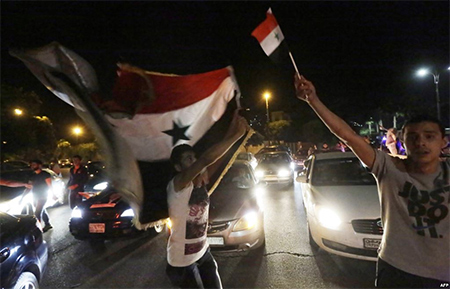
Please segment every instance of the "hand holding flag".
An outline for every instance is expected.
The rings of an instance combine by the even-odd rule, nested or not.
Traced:
[[[257,39],[265,53],[270,58],[275,62],[280,63],[285,56],[285,55],[289,55],[291,61],[298,76],[301,77],[299,73],[291,52],[289,50],[285,41],[284,40],[284,36],[279,26],[277,21],[272,12],[270,7],[266,13],[266,19],[255,29],[253,31],[251,35]]]

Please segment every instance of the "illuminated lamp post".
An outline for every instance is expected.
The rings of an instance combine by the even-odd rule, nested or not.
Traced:
[[[440,121],[441,120],[440,107],[439,86],[439,75],[438,71],[433,72],[435,73],[429,71],[428,69],[422,68],[417,71],[417,75],[420,77],[423,77],[429,74],[430,74],[433,76],[435,87],[436,101],[437,113],[437,117]],[[446,70],[450,70],[450,66],[449,68]]]
[[[269,103],[268,101],[271,96],[272,95],[268,92],[265,92],[263,96],[265,98],[266,104],[266,111],[267,123],[271,122],[270,121],[269,108]]]

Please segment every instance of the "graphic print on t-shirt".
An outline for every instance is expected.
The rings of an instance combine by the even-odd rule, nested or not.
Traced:
[[[408,210],[409,216],[411,216],[413,220],[412,226],[420,236],[429,236],[432,238],[441,238],[443,237],[435,226],[449,214],[449,196],[450,186],[448,185],[430,192],[417,189],[411,182],[406,182],[402,191],[399,192],[399,196],[408,199]]]
[[[209,198],[205,186],[200,188],[194,188],[192,192],[191,197],[189,201],[189,213],[188,217],[186,221],[186,239],[196,239],[204,236],[207,232],[208,218],[209,202]],[[193,244],[185,244],[185,255],[197,253],[202,249],[204,244],[206,240],[201,241]]]

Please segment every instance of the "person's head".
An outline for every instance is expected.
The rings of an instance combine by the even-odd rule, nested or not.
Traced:
[[[406,121],[402,129],[403,134],[402,136],[407,155],[414,161],[421,163],[425,163],[439,159],[441,149],[447,145],[447,141],[445,137],[445,131],[443,126],[437,118],[427,115],[418,115]]]
[[[43,164],[41,160],[37,159],[35,159],[30,161],[30,168],[34,171],[36,171],[42,169],[42,164]]]
[[[80,165],[82,158],[80,155],[75,155],[72,157],[72,161],[75,166],[76,166]]]
[[[182,144],[173,148],[171,153],[170,160],[174,167],[177,172],[180,172],[190,167],[196,160],[195,152],[191,146],[186,144]]]

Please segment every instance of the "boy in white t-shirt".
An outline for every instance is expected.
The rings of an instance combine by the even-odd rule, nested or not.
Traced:
[[[172,225],[167,247],[168,261],[166,272],[173,285],[182,288],[223,288],[217,269],[217,264],[210,252],[207,240],[207,232],[209,208],[209,194],[205,186],[208,182],[208,175],[213,175],[214,165],[245,133],[249,128],[248,124],[244,118],[238,115],[236,111],[227,134],[223,140],[206,151],[197,159],[192,147],[186,144],[175,146],[171,154],[171,161],[178,173],[169,183],[167,187],[167,195],[169,215]]]
[[[407,121],[403,128],[403,137],[407,158],[391,156],[384,152],[375,150],[344,121],[328,109],[319,99],[312,83],[303,77],[295,76],[295,85],[298,98],[307,102],[333,134],[343,141],[371,171],[377,178],[384,232],[379,251],[377,266],[376,286],[384,288],[435,288],[448,286],[450,279],[450,222],[449,205],[450,183],[449,174],[450,160],[441,161],[440,157],[441,149],[447,145],[443,127],[437,119],[429,116],[418,116]]]

